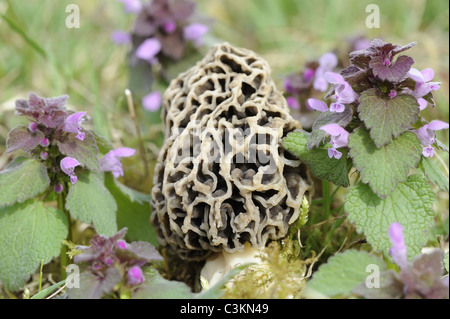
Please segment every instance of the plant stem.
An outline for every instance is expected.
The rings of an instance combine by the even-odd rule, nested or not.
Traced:
[[[66,215],[68,222],[68,232],[67,241],[71,242],[72,240],[72,227],[71,220],[69,212],[65,209],[65,197],[63,193],[61,193],[57,195],[58,209],[62,211]],[[61,249],[60,257],[61,275],[62,279],[65,279],[67,275],[66,270],[66,268],[69,263],[69,258],[67,254],[68,250],[67,244],[63,244],[62,248]]]
[[[134,104],[131,92],[128,88],[127,90],[126,88],[125,93],[129,110],[130,116],[134,123],[137,136],[140,149],[140,153],[144,168],[144,177],[148,177],[149,173],[149,169],[148,165],[147,156],[145,148],[143,141],[139,124],[137,120]]]
[[[330,216],[331,212],[331,201],[332,199],[330,193],[330,182],[326,180],[322,180],[322,189],[323,205],[325,213],[325,219],[326,219]]]

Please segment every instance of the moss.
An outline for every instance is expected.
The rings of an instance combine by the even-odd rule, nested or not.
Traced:
[[[231,299],[237,299],[241,298],[246,299],[273,299],[300,298],[305,287],[309,267],[313,264],[316,259],[312,258],[307,260],[302,260],[298,258],[298,251],[296,242],[288,238],[279,241],[273,242],[266,247],[263,251],[264,256],[261,264],[255,265],[248,268],[240,275],[235,278],[227,287],[224,298]]]

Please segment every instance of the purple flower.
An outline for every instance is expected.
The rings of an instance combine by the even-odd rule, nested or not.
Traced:
[[[185,40],[193,42],[195,47],[200,47],[203,43],[203,36],[207,33],[209,28],[206,25],[198,23],[193,23],[183,28],[183,36]]]
[[[63,130],[69,133],[73,133],[77,134],[76,136],[79,140],[83,141],[85,137],[85,133],[81,131],[82,129],[81,124],[84,120],[84,115],[85,117],[86,112],[78,112],[69,116],[65,119],[64,124]]]
[[[48,138],[43,138],[40,144],[42,147],[46,147],[50,145],[50,142]]]
[[[427,102],[422,97],[426,95],[432,91],[437,91],[440,87],[440,82],[431,82],[435,75],[434,70],[430,68],[424,69],[420,71],[414,68],[411,68],[408,73],[408,76],[416,82],[414,91],[408,90],[406,92],[414,96],[419,101],[420,111],[427,107]]]
[[[30,132],[35,132],[37,130],[38,124],[33,122],[29,124],[29,128]]]
[[[163,28],[164,32],[168,33],[169,34],[173,33],[176,29],[177,25],[175,21],[169,21],[165,23],[164,22]]]
[[[117,240],[116,247],[117,248],[118,248],[122,250],[126,250],[127,248],[127,243],[123,240],[119,240],[118,242]]]
[[[143,282],[144,280],[144,278],[142,270],[139,266],[132,266],[128,271],[128,277],[127,275],[128,283],[131,285],[137,285]]]
[[[328,84],[325,78],[325,74],[328,72],[333,70],[336,66],[338,62],[337,59],[336,55],[332,53],[326,53],[320,58],[319,62],[319,66],[316,70],[315,73],[315,77],[313,85],[314,89],[324,92],[328,89]]]
[[[435,143],[435,136],[436,138],[435,131],[449,128],[449,124],[445,122],[438,120],[434,120],[429,123],[414,131],[414,132],[420,140],[423,146],[424,146],[422,154],[426,157],[432,157],[434,153],[434,149],[431,145]]]
[[[45,161],[48,157],[48,153],[44,151],[45,152],[41,152],[40,154],[40,158]]]
[[[311,98],[307,100],[308,105],[313,109],[321,112],[325,112],[328,111],[328,107],[327,107],[326,103],[320,100],[312,98]]]
[[[130,13],[136,14],[139,13],[142,8],[142,4],[140,0],[118,0],[118,1],[123,3],[125,12]]]
[[[330,112],[333,112],[340,113],[344,112],[345,109],[345,105],[341,103],[337,103],[337,102],[335,103],[331,103],[330,108]]]
[[[343,104],[349,104],[354,102],[358,97],[352,88],[343,78],[340,74],[331,72],[327,72],[325,75],[327,82],[331,84],[336,85],[335,90],[335,95],[336,103]]]
[[[298,110],[300,109],[300,105],[298,101],[295,97],[291,96],[286,99],[287,101],[287,103],[290,108],[294,110]]]
[[[391,98],[391,99],[395,97],[397,94],[398,93],[394,90],[391,90],[389,94],[389,95]]]
[[[136,52],[136,56],[141,59],[148,61],[150,64],[154,64],[158,61],[156,57],[156,55],[160,52],[161,48],[161,43],[155,38],[150,38],[146,40],[137,48]]]
[[[70,157],[66,157],[61,160],[60,165],[61,169],[64,173],[70,177],[70,181],[73,185],[77,181],[77,177],[74,172],[75,167],[76,167],[82,164],[75,159]]]
[[[434,147],[430,146],[426,147],[423,147],[422,151],[422,155],[425,157],[433,157],[434,153]]]
[[[337,151],[337,148],[345,147],[348,146],[348,142],[349,134],[345,129],[336,124],[332,123],[333,124],[328,124],[321,127],[320,129],[324,131],[331,136],[331,143],[332,147],[328,149],[328,154],[329,158],[333,158],[333,157],[337,159],[341,158],[342,154],[341,152]]]
[[[115,30],[111,35],[111,40],[115,43],[119,45],[127,44],[131,43],[131,35],[127,32],[119,30]]]
[[[150,111],[156,111],[161,107],[162,101],[162,97],[160,92],[159,91],[155,91],[143,97],[142,102],[143,107],[147,110]]]
[[[286,79],[285,77],[284,84],[285,90],[290,93],[293,94],[295,93],[295,90],[293,86],[292,85],[291,81],[289,77],[287,77]]]
[[[306,68],[304,72],[303,71],[303,76],[305,81],[308,82],[313,79],[313,78],[315,74],[315,70],[311,68]]]
[[[116,178],[120,176],[123,176],[123,172],[122,165],[120,161],[120,157],[127,157],[131,156],[135,154],[135,150],[131,148],[123,147],[109,151],[104,157],[100,159],[99,164],[101,169],[99,170],[112,172],[113,176]]]
[[[63,191],[63,185],[59,183],[55,185],[54,188],[55,193],[59,194],[60,193]]]
[[[401,224],[395,222],[390,225],[388,232],[392,245],[389,251],[389,253],[392,257],[397,265],[401,268],[404,269],[408,267],[407,250],[404,239],[403,234],[403,228]]]

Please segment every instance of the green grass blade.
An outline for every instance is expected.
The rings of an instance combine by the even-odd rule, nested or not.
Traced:
[[[0,16],[10,27],[12,29],[22,37],[33,49],[43,57],[46,58],[47,55],[45,51],[33,40],[20,28],[11,20],[5,15],[4,14],[0,14]]]
[[[60,287],[65,284],[66,280],[63,280],[51,286],[46,288],[38,293],[32,296],[30,299],[43,299]]]

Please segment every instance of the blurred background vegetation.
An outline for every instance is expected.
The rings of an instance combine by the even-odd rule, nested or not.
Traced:
[[[135,16],[124,13],[122,3],[111,0],[39,0],[22,1],[0,0],[0,100],[0,170],[11,159],[4,151],[7,134],[21,119],[14,116],[14,101],[19,98],[26,98],[29,90],[46,97],[70,94],[69,108],[80,111],[87,110],[95,130],[112,141],[115,146],[123,145],[139,149],[135,128],[125,105],[124,91],[128,84],[128,46],[118,46],[111,41],[111,33],[117,29],[130,30]],[[449,122],[449,3],[445,0],[393,0],[387,1],[365,0],[198,0],[198,10],[215,21],[207,37],[203,52],[211,44],[226,41],[235,45],[252,49],[268,61],[272,69],[272,75],[279,89],[283,89],[283,79],[289,73],[301,71],[305,62],[319,58],[323,53],[331,51],[340,52],[342,59],[348,52],[349,42],[353,37],[364,36],[370,40],[377,37],[391,43],[403,45],[413,41],[419,42],[408,54],[414,58],[416,69],[431,67],[436,71],[435,81],[442,82],[441,89],[435,93],[436,108],[428,107],[423,114],[428,120],[437,119]],[[148,154],[150,174],[162,140],[159,112],[152,113],[144,110],[137,99],[136,107]],[[142,162],[132,158],[125,162],[125,183],[144,192],[149,192],[151,187],[151,176],[142,177]],[[448,234],[448,193],[439,192],[436,209],[439,233]],[[373,3],[379,5],[381,17],[379,29],[366,29],[366,6]],[[66,5],[76,3],[80,9],[80,29],[66,29]],[[438,138],[448,144],[448,130],[438,132]],[[448,166],[448,153],[443,153],[442,157]],[[350,225],[344,232],[343,236],[347,236],[351,229]],[[184,71],[189,65],[179,66],[179,71]],[[334,230],[343,223],[333,225],[330,230]],[[329,232],[326,241],[331,241],[332,236]],[[320,252],[323,242],[319,246],[314,249]]]

